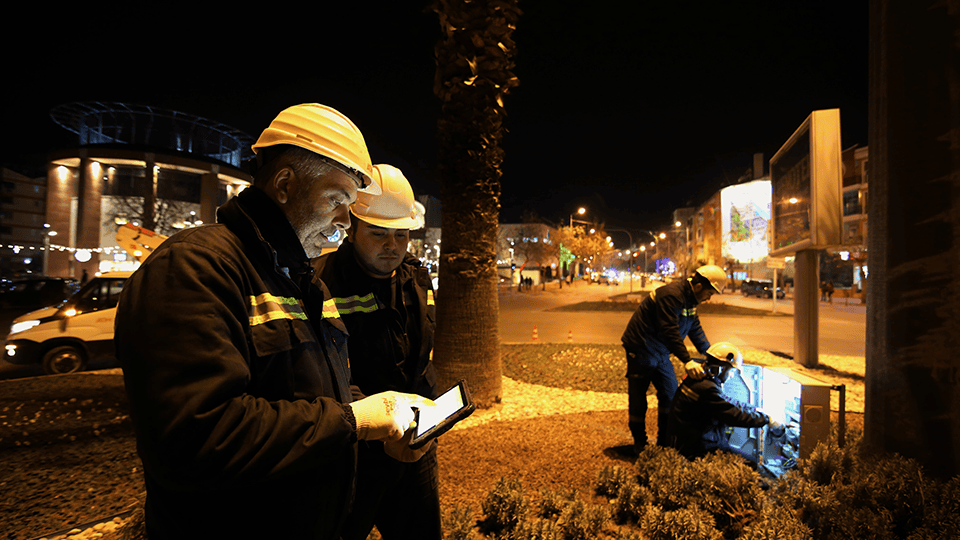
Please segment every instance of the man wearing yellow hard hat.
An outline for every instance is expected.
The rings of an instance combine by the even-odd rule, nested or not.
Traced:
[[[280,112],[254,144],[258,164],[253,185],[217,209],[218,223],[185,230],[163,242],[125,284],[116,315],[115,346],[123,371],[146,485],[145,528],[150,540],[230,538],[338,540],[353,493],[357,440],[379,440],[390,451],[402,452],[409,446],[404,436],[414,419],[413,407],[431,406],[431,401],[417,395],[387,392],[352,402],[345,329],[322,283],[313,283],[309,258],[318,255],[323,240],[349,228],[349,208],[360,190],[379,194],[367,148],[359,129],[337,110],[318,104],[300,104]]]
[[[436,377],[431,359],[435,321],[434,293],[428,272],[417,259],[407,252],[410,230],[422,226],[423,218],[410,184],[399,169],[388,165],[374,165],[373,178],[382,187],[380,196],[362,193],[351,207],[351,228],[345,242],[335,251],[313,261],[317,279],[328,286],[350,335],[349,346],[353,381],[365,395],[393,391],[436,398]],[[344,540],[365,540],[374,525],[385,540],[404,539],[441,540],[439,492],[436,446],[433,441],[404,463],[386,454],[381,441],[360,441],[358,462],[357,495],[344,532]]]

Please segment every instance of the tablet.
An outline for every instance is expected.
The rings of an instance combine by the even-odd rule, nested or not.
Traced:
[[[446,432],[459,421],[469,416],[476,409],[469,393],[465,380],[460,380],[455,385],[435,399],[436,407],[416,408],[415,413],[416,425],[415,432],[410,444],[411,448],[420,448],[434,438]]]

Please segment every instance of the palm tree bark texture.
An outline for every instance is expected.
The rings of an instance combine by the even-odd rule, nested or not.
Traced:
[[[467,0],[437,0],[429,8],[438,15],[442,35],[435,48],[437,67],[433,92],[441,101],[441,114],[438,123],[438,157],[441,182],[442,235],[437,302],[437,326],[434,355],[440,386],[445,388],[460,379],[466,379],[477,406],[488,407],[499,402],[502,396],[496,256],[501,168],[504,153],[500,145],[505,129],[504,95],[519,82],[512,72],[515,47],[511,37],[520,14],[516,0],[471,1]]]

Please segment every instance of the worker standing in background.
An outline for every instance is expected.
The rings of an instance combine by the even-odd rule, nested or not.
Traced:
[[[632,316],[622,337],[622,342],[627,358],[629,425],[634,441],[634,450],[638,455],[647,445],[646,425],[645,421],[647,409],[646,392],[652,382],[657,392],[658,406],[658,446],[670,446],[667,416],[679,382],[670,358],[671,353],[677,357],[689,376],[699,379],[704,377],[702,364],[692,360],[683,341],[687,336],[702,355],[710,346],[699,320],[696,307],[724,289],[728,279],[724,270],[714,265],[706,265],[697,269],[691,278],[674,281],[652,291],[640,304]]]
[[[374,165],[373,178],[381,186],[382,195],[360,194],[351,208],[351,228],[346,239],[336,251],[314,260],[315,276],[329,287],[342,320],[347,328],[353,383],[365,394],[393,391],[436,398],[436,376],[431,359],[435,322],[434,292],[428,271],[407,250],[411,230],[422,226],[422,217],[416,205],[412,188],[400,170],[389,165]],[[356,500],[348,517],[344,535],[344,540],[365,540],[375,524],[384,540],[441,540],[438,470],[435,441],[430,442],[420,460],[410,463],[400,462],[386,454],[381,441],[361,441],[359,446]]]

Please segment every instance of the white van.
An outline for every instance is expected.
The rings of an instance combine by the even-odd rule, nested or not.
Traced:
[[[90,281],[62,304],[45,308],[19,316],[14,320],[4,345],[6,361],[13,364],[41,364],[45,373],[52,374],[71,373],[84,370],[91,362],[114,358],[114,322],[119,295],[125,282],[133,272],[106,272]]]

